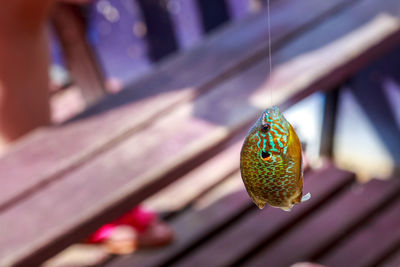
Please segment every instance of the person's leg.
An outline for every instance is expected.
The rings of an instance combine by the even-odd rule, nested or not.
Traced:
[[[48,124],[50,120],[48,89],[48,51],[46,33],[46,19],[53,0],[13,0],[11,1],[2,1],[2,6],[0,10],[0,153],[5,150],[8,144],[36,127]]]
[[[53,0],[2,0],[0,11],[0,154],[5,150],[9,143],[35,128],[50,123],[48,79],[48,72],[49,62],[46,32],[46,22]],[[128,223],[132,229],[137,228],[140,222],[146,226],[136,235],[129,236],[129,243],[147,246],[156,246],[165,244],[173,240],[172,229],[158,220],[156,214],[149,213],[140,208],[136,208],[123,217],[133,220]],[[112,234],[108,242],[111,248],[121,249],[121,241]],[[64,0],[65,2],[86,3],[90,0]],[[123,221],[123,225],[128,224]]]

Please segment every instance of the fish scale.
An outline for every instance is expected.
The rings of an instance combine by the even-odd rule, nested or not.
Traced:
[[[271,206],[280,208],[287,211],[294,205],[306,200],[310,197],[308,194],[302,198],[302,189],[303,183],[301,145],[298,137],[293,128],[282,115],[277,107],[274,107],[266,110],[253,126],[246,137],[242,147],[240,164],[242,178],[247,191],[255,204],[261,209],[267,204]]]

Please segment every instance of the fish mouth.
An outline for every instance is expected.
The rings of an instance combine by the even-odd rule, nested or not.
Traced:
[[[279,108],[276,106],[274,106],[271,108],[266,109],[265,113],[269,115],[275,116],[279,116],[281,114]]]
[[[269,108],[264,111],[261,122],[263,126],[264,125],[276,123],[278,123],[286,130],[288,130],[288,123],[287,121],[277,106],[273,106],[272,108]]]
[[[280,115],[280,111],[278,107],[276,106],[271,107],[273,108],[267,108],[264,112],[264,117],[270,116],[272,117],[276,117]]]
[[[281,118],[281,113],[278,107],[276,106],[271,107],[273,108],[269,108],[264,111],[263,116],[263,123],[268,123],[268,121],[274,120],[278,118]]]

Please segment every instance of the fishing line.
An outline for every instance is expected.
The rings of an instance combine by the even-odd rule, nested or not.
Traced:
[[[272,65],[271,46],[271,39],[270,20],[270,0],[267,0],[267,14],[268,40],[268,48],[269,66],[269,81],[271,81],[272,69]],[[270,106],[272,106],[272,88],[273,87],[269,86],[270,94]]]

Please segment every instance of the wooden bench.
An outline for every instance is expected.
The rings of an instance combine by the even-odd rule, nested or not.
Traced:
[[[194,200],[185,211],[169,219],[169,224],[173,226],[179,238],[171,245],[157,250],[139,251],[130,256],[118,257],[105,266],[111,267],[134,266],[266,266],[289,266],[297,261],[311,260],[329,264],[326,266],[368,266],[364,263],[375,263],[390,250],[395,249],[400,237],[395,226],[399,223],[400,202],[398,196],[400,188],[399,179],[388,181],[373,181],[365,185],[356,184],[352,173],[339,170],[328,163],[322,169],[305,172],[305,190],[313,192],[313,198],[309,205],[298,206],[289,214],[270,208],[261,212],[248,201],[248,196],[242,186],[239,173],[237,172],[225,178],[223,182]],[[384,233],[385,226],[396,231],[390,237],[387,233],[379,237],[379,248],[372,244],[369,226],[378,224],[374,234],[378,236]],[[369,257],[359,255],[347,256],[368,247]],[[364,243],[360,244],[359,238],[363,238]],[[336,255],[339,260],[330,259]],[[353,245],[354,241],[358,246]]]
[[[89,4],[83,5],[59,2],[55,7],[52,14],[51,24],[54,34],[55,45],[59,45],[61,55],[64,59],[71,79],[65,84],[58,84],[57,89],[50,92],[55,95],[68,88],[73,84],[79,88],[86,107],[91,106],[106,96],[109,90],[116,90],[111,88],[106,88],[105,81],[105,69],[101,65],[94,46],[87,40],[88,16],[90,8]],[[183,30],[184,26],[179,24],[182,16],[169,11],[170,7],[166,0],[138,0],[132,3],[131,9],[138,9],[140,16],[135,19],[143,20],[146,26],[146,34],[144,40],[149,52],[143,57],[148,58],[148,62],[139,62],[151,70],[151,65],[177,52],[181,49],[193,46],[193,42],[229,21],[230,17],[228,4],[223,0],[208,1],[196,0],[189,4],[189,9],[198,6],[198,17],[197,26],[192,29],[190,40],[186,40],[187,29]],[[178,4],[180,9],[182,5]]]
[[[191,171],[242,138],[246,129],[265,107],[269,88],[273,90],[274,102],[284,109],[314,92],[336,88],[364,65],[386,52],[399,43],[399,3],[394,0],[381,1],[363,0],[355,1],[337,0],[326,2],[307,0],[300,2],[284,0],[273,3],[271,11],[274,74],[267,80],[267,41],[265,33],[265,12],[228,26],[210,37],[195,49],[180,54],[160,64],[153,72],[119,94],[110,97],[73,120],[61,126],[39,129],[16,144],[13,150],[0,161],[0,171],[3,182],[0,197],[0,265],[36,266],[69,245],[80,241],[92,231]],[[241,215],[268,216],[253,210],[248,199],[242,191],[241,197],[235,196],[239,201],[219,206],[205,218],[220,219],[220,227],[204,229],[203,234],[191,239],[192,245],[185,244],[171,257],[168,253],[167,264],[184,251],[200,245],[211,234]],[[332,168],[322,174],[338,175],[338,179],[332,178],[332,184],[318,186],[318,182],[309,183],[316,203],[326,203],[338,189],[350,185],[352,176]],[[226,177],[232,174],[234,183],[238,181],[238,163],[234,160],[216,172],[228,182],[233,180]],[[383,196],[375,198],[363,212],[368,212],[393,194],[393,189],[377,189]],[[305,220],[317,204],[310,204],[292,213]],[[182,228],[190,226],[197,220],[188,218],[188,222],[181,224]],[[280,215],[282,223],[294,224],[286,217]],[[263,230],[268,237],[276,228]],[[203,183],[205,190],[215,182]],[[238,155],[237,150],[227,154],[234,157]],[[267,213],[275,214],[280,211],[269,209]],[[231,215],[221,212],[221,210],[231,211]],[[187,233],[193,232],[193,228],[188,228]],[[194,219],[200,213],[193,212]],[[241,256],[245,258],[250,249]]]

